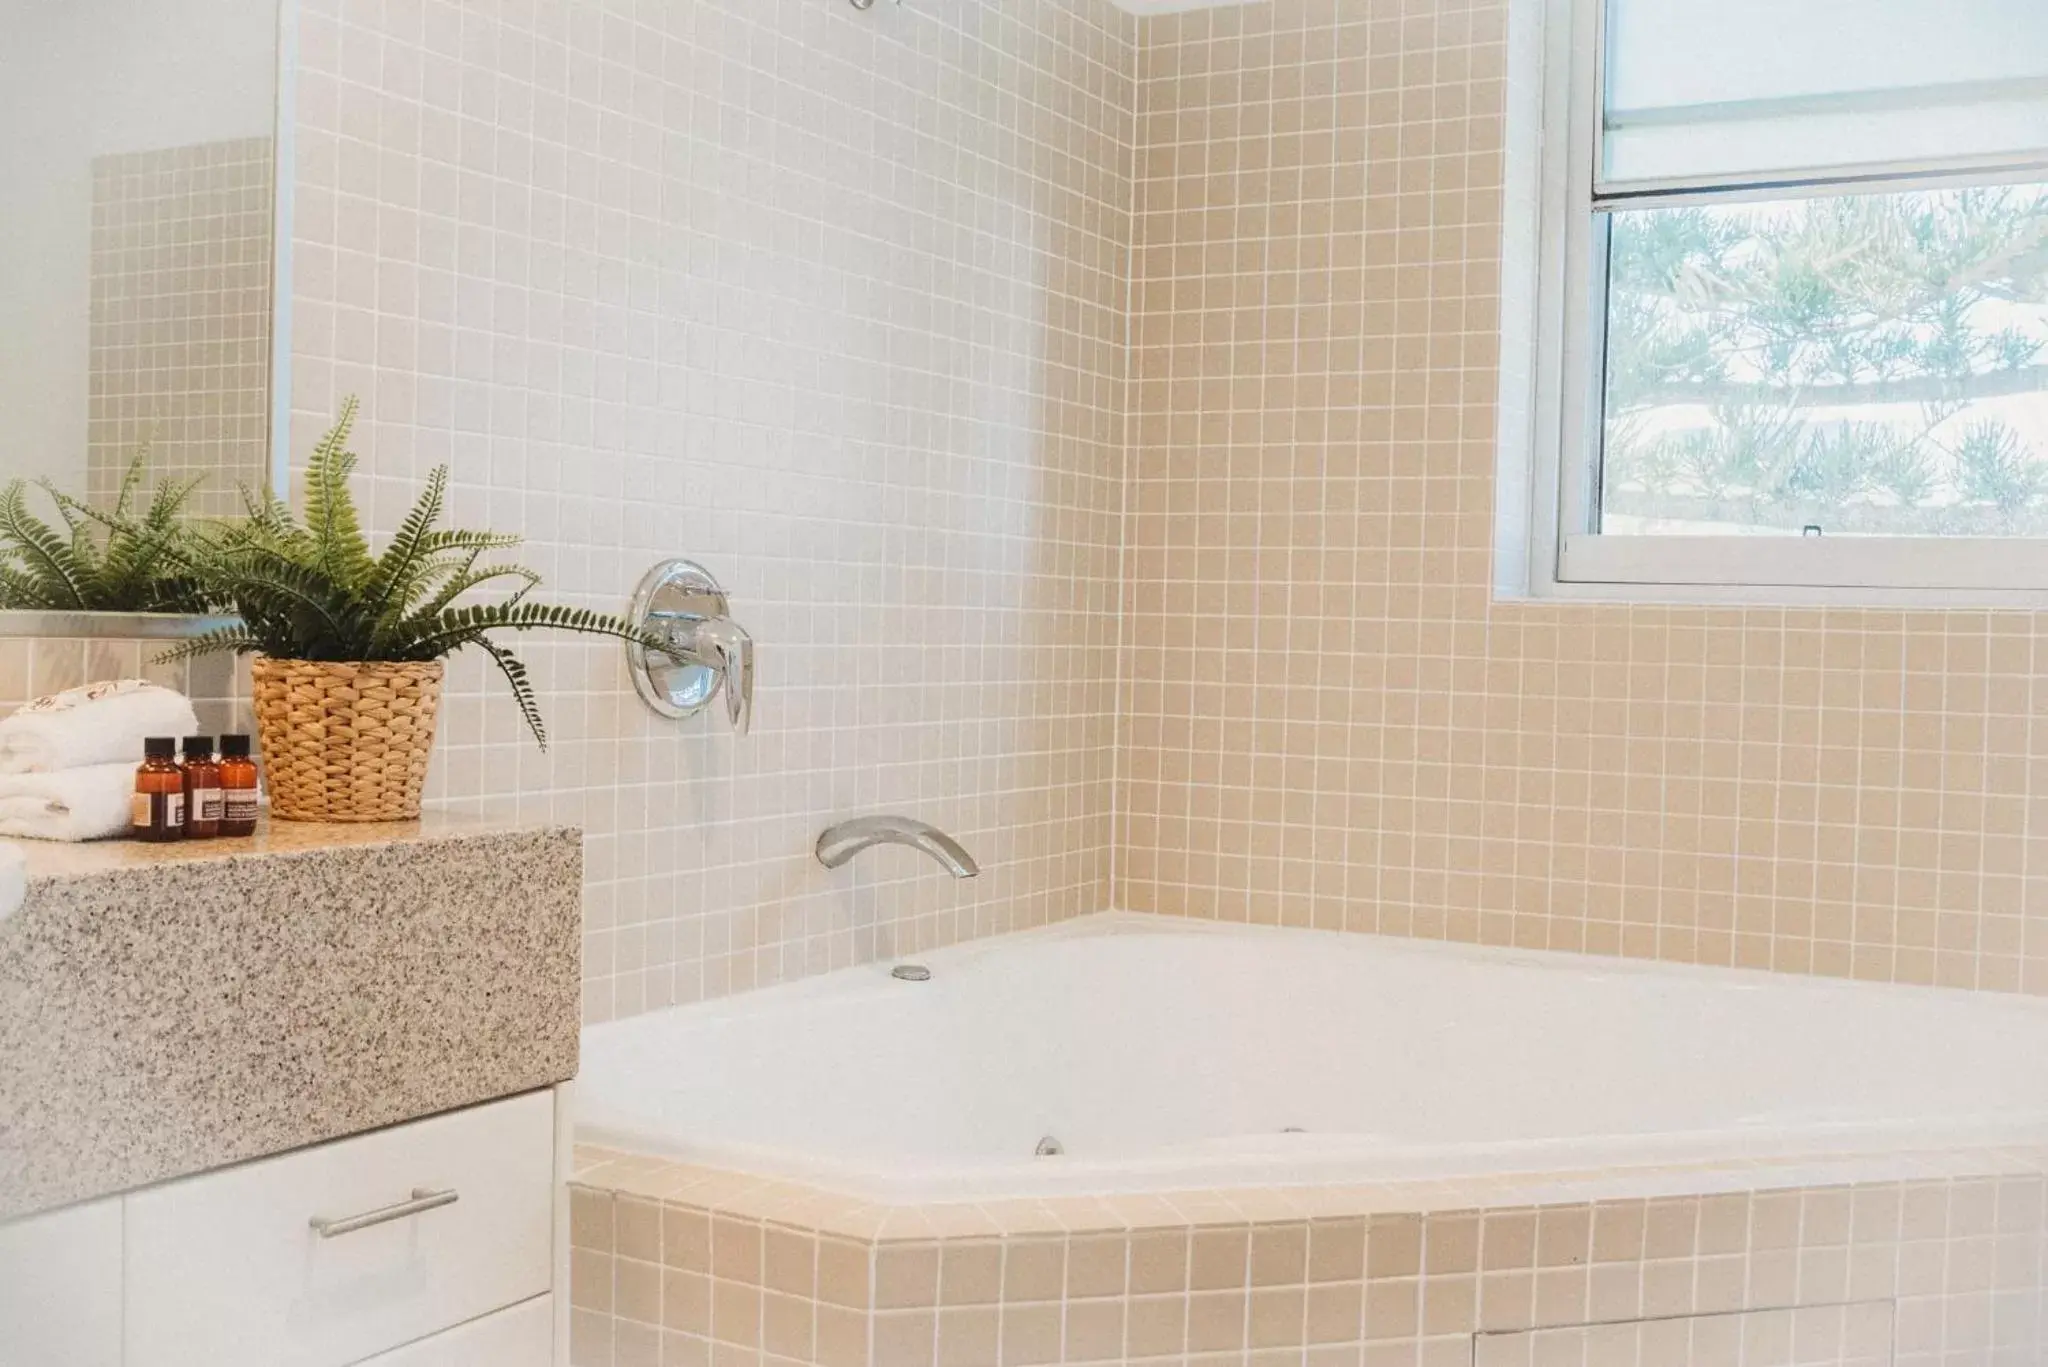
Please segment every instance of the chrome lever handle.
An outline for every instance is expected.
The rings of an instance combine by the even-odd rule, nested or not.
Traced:
[[[755,646],[751,635],[729,619],[711,619],[699,622],[691,636],[691,646],[696,657],[715,667],[720,675],[726,700],[729,720],[736,734],[743,736],[750,730],[754,681]]]
[[[455,1189],[439,1190],[415,1188],[408,1200],[350,1217],[336,1218],[313,1217],[308,1224],[321,1239],[330,1239],[407,1218],[452,1205],[459,1200],[459,1194]]]
[[[746,736],[751,728],[755,671],[755,648],[753,639],[745,630],[729,623],[732,638],[725,653],[725,688],[730,722],[736,735]]]

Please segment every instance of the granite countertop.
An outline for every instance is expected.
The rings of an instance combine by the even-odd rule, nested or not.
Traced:
[[[30,881],[94,877],[134,869],[149,869],[174,864],[221,863],[282,855],[323,854],[372,846],[404,846],[468,840],[495,835],[542,833],[553,828],[453,814],[431,813],[411,822],[340,824],[274,821],[265,813],[254,836],[157,843],[128,840],[109,840],[74,844],[20,839],[1,841],[23,852]]]
[[[0,1220],[552,1084],[574,1076],[580,1023],[581,835],[575,830],[432,816],[423,822],[356,826],[266,823],[253,838],[165,844],[20,845],[28,852],[28,894],[20,910],[0,922]]]

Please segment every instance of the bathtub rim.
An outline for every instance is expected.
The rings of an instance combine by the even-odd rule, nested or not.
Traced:
[[[1895,997],[1899,994],[2038,1016],[2048,1026],[2048,997],[2021,992],[1875,980],[1781,970],[1652,959],[1577,950],[1551,950],[1318,927],[1298,927],[1107,909],[1056,922],[899,954],[720,997],[673,1005],[583,1026],[584,1043],[683,1012],[707,1021],[747,1020],[795,1002],[826,995],[862,1000],[916,987],[891,977],[892,969],[910,963],[941,967],[967,964],[1008,949],[1045,942],[1126,934],[1215,936],[1316,937],[1335,944],[1433,960],[1514,966],[1600,977],[1665,978],[1745,990],[1788,989],[1821,996]]]

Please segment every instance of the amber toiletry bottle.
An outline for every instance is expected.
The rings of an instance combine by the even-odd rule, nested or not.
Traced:
[[[209,736],[189,736],[184,739],[182,768],[185,776],[185,811],[187,836],[196,839],[209,839],[220,835],[223,805],[221,770],[213,755],[213,738]]]
[[[251,739],[247,734],[222,736],[218,777],[223,799],[219,833],[224,836],[237,837],[253,835],[256,826],[258,801],[258,770],[251,756]]]
[[[145,762],[137,771],[132,803],[132,834],[138,840],[160,842],[184,839],[185,774],[176,760],[176,739],[169,737],[152,737],[145,740]]]

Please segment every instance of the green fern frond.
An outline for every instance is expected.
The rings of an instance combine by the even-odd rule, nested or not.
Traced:
[[[391,545],[378,558],[366,590],[380,640],[422,589],[422,574],[429,570],[431,555],[424,547],[444,509],[448,479],[448,467],[440,466],[430,474],[428,485],[407,515]]]
[[[643,635],[617,617],[587,609],[522,602],[447,608],[411,641],[409,659],[434,658],[466,645],[476,644],[486,632],[548,630],[603,636],[641,642]]]
[[[448,576],[431,598],[419,606],[417,616],[423,618],[437,618],[465,593],[502,578],[519,578],[524,582],[508,601],[508,605],[522,601],[527,593],[540,584],[540,578],[535,572],[520,566],[495,565],[478,568],[473,567],[473,563]]]
[[[74,511],[72,503],[47,477],[36,481],[37,485],[54,504],[63,523],[72,578],[78,582],[87,596],[91,596],[96,583],[107,575],[108,568],[101,559],[100,548],[95,540],[96,523]]]
[[[296,526],[289,504],[270,489],[254,490],[244,483],[237,486],[244,509],[244,522],[231,530],[242,535],[262,535],[281,542],[304,540],[304,532]]]
[[[0,564],[0,607],[26,610],[41,606],[42,585],[34,576],[14,565]]]
[[[321,569],[340,586],[357,587],[366,583],[374,572],[374,564],[348,481],[358,460],[346,447],[360,406],[354,396],[345,399],[336,422],[316,446],[308,467],[306,528],[317,550]]]
[[[543,752],[549,748],[548,734],[526,666],[513,652],[485,638],[479,638],[476,644],[488,653],[506,679],[522,716]]]
[[[46,477],[40,477],[34,482],[53,503],[65,525],[74,546],[78,546],[81,533],[95,524],[94,515],[86,506],[62,491],[53,481]]]
[[[88,610],[86,587],[69,540],[27,510],[25,481],[16,479],[0,495],[0,538],[37,584],[40,601],[23,605],[40,608]]]
[[[224,652],[242,654],[260,651],[263,642],[245,625],[238,624],[211,630],[185,640],[153,657],[159,663],[171,663],[205,655]]]
[[[207,477],[202,474],[180,481],[167,481],[156,488],[149,508],[142,520],[144,526],[153,530],[166,530],[177,524],[183,517],[183,510],[193,494],[205,484]]]
[[[124,472],[113,509],[115,518],[126,520],[130,515],[135,497],[147,480],[154,439],[144,442]]]
[[[517,547],[524,541],[519,535],[468,531],[442,531],[433,533],[424,540],[422,550],[429,554],[439,554],[454,551],[469,551],[484,552]]]

